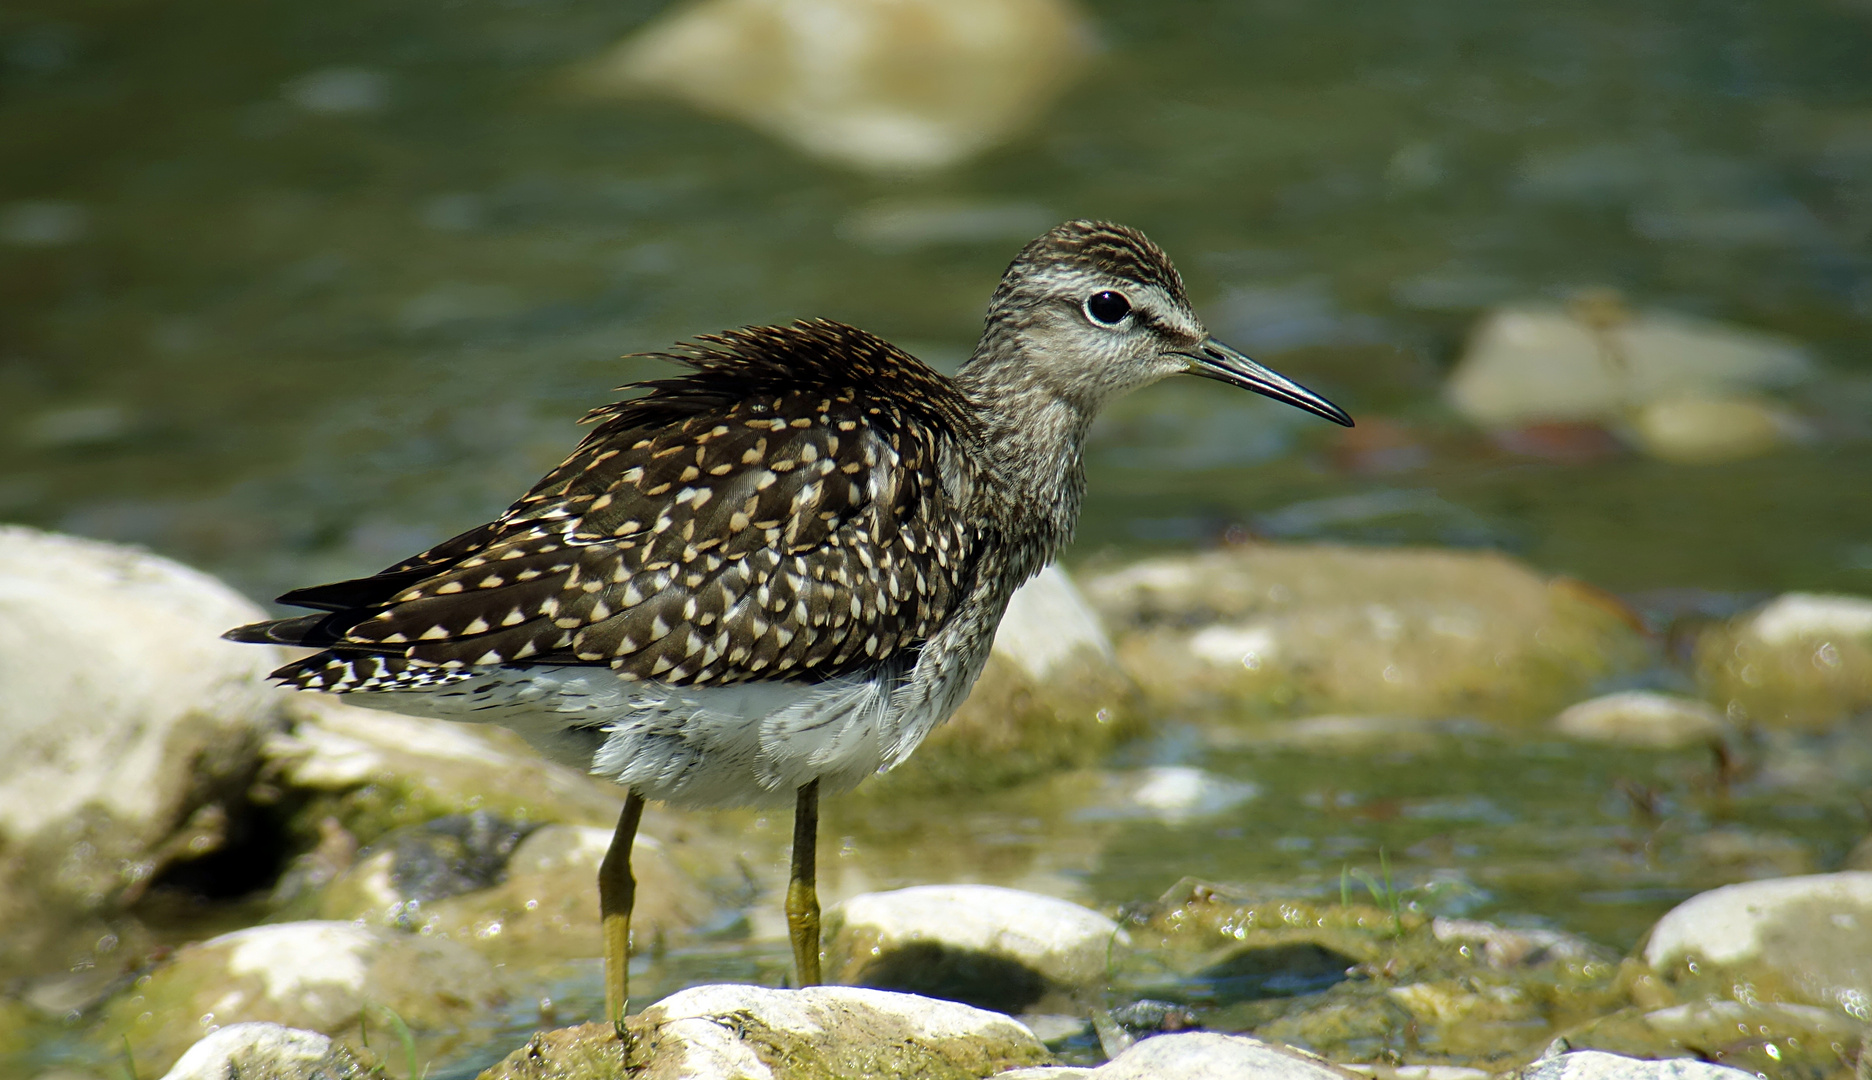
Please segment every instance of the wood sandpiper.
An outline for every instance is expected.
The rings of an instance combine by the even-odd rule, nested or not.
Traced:
[[[824,319],[728,331],[660,355],[686,368],[586,417],[595,427],[570,456],[500,516],[370,577],[296,590],[279,599],[315,613],[231,630],[230,639],[322,649],[273,673],[281,684],[405,714],[508,725],[546,755],[625,786],[626,800],[599,877],[608,1018],[620,1025],[626,1010],[632,844],[646,798],[684,806],[748,806],[795,800],[795,830],[786,911],[799,986],[820,981],[819,910],[815,887],[818,798],[900,763],[960,704],[981,671],[1011,593],[1057,555],[1074,531],[1085,485],[1082,451],[1092,419],[1114,397],[1175,374],[1196,374],[1252,390],[1350,427],[1344,410],[1210,337],[1167,256],[1140,232],[1114,224],[1073,220],[1023,248],[992,295],[978,347],[952,380],[870,333]]]

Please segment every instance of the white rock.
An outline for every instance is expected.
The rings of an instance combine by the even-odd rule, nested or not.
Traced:
[[[1644,951],[1645,962],[1661,970],[1691,958],[1718,965],[1760,964],[1782,973],[1821,1004],[1840,1003],[1863,1011],[1872,1000],[1872,872],[1852,871],[1739,883],[1699,894],[1668,912],[1652,929]]]
[[[1065,1067],[1020,1069],[997,1074],[998,1080],[1348,1080],[1359,1075],[1299,1050],[1246,1036],[1199,1032],[1184,1032],[1143,1039],[1106,1064],[1092,1069]]]
[[[1777,598],[1757,612],[1747,625],[1750,633],[1764,644],[1781,646],[1834,636],[1872,639],[1872,599],[1845,595],[1789,593]]]
[[[791,991],[741,985],[707,985],[684,990],[649,1007],[640,1017],[649,1038],[650,1077],[704,1080],[768,1080],[775,1074],[762,1058],[811,1061],[823,1066],[824,1075],[913,1075],[942,1072],[957,1059],[1023,1064],[1046,1059],[1046,1050],[1029,1031],[1008,1017],[951,1002],[864,988],[824,986]]]
[[[265,613],[212,577],[138,550],[17,527],[0,527],[0,851],[0,921],[18,929],[5,935],[0,954],[29,951],[65,917],[113,908],[179,854],[200,855],[220,846],[227,813],[217,800],[244,788],[257,763],[263,734],[280,724],[281,697],[263,679],[282,659],[277,650],[222,641],[220,633]]]
[[[1018,962],[1060,987],[1079,987],[1103,978],[1113,942],[1128,943],[1128,938],[1112,919],[1070,902],[1013,889],[983,885],[930,885],[854,896],[835,906],[827,917],[839,951],[852,958],[847,975],[860,977],[866,960],[917,943],[936,943],[954,950],[986,954]]]
[[[1789,384],[1810,376],[1813,367],[1806,353],[1791,339],[1666,313],[1622,314],[1595,325],[1556,308],[1508,308],[1492,313],[1478,327],[1446,390],[1454,406],[1471,420],[1492,427],[1546,420],[1621,421],[1628,407],[1672,399],[1720,396],[1738,389]]]
[[[1076,656],[1089,655],[1109,661],[1114,651],[1098,617],[1067,575],[1055,565],[1049,565],[1014,593],[996,633],[993,650],[1012,661],[1035,682],[1043,682]]]
[[[1038,114],[1071,79],[1093,47],[1089,27],[1069,0],[705,0],[679,8],[645,28],[589,68],[583,81],[599,93],[649,89],[746,123],[819,156],[857,168],[893,171],[946,167],[1000,142]]]
[[[261,1080],[349,1080],[367,1075],[349,1054],[324,1034],[261,1021],[224,1026],[193,1045],[164,1076],[162,1080],[229,1080],[232,1076]]]
[[[1753,1080],[1754,1074],[1736,1069],[1692,1059],[1646,1060],[1599,1051],[1583,1050],[1563,1054],[1537,1062],[1521,1072],[1521,1080]]]
[[[1583,740],[1667,749],[1701,744],[1722,737],[1727,727],[1721,714],[1706,703],[1689,698],[1642,691],[1629,691],[1602,696],[1571,706],[1556,717],[1553,725],[1560,733]]]

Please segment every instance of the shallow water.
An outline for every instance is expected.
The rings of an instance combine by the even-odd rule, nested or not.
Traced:
[[[1087,4],[1104,47],[1089,72],[1030,132],[967,166],[925,177],[868,178],[810,160],[762,135],[661,102],[595,103],[567,91],[562,74],[661,10],[638,0],[128,4],[22,0],[0,16],[0,520],[140,543],[225,576],[255,596],[377,568],[491,514],[570,448],[576,416],[656,365],[617,357],[725,326],[824,314],[876,330],[947,369],[966,356],[995,277],[1027,235],[1066,215],[1106,216],[1144,227],[1176,257],[1212,330],[1395,434],[1375,450],[1303,415],[1205,383],[1164,385],[1124,403],[1097,428],[1077,564],[1258,536],[1495,547],[1630,596],[1646,614],[1726,613],[1760,595],[1791,588],[1872,591],[1872,109],[1872,14],[1844,1],[1773,5],[1570,0],[1524,8],[1477,2]],[[1832,760],[1829,785],[1711,788],[1700,755],[1586,749],[1456,731],[1413,749],[1326,753],[1160,738],[1118,764],[1191,763],[1262,787],[1233,817],[1185,823],[1070,818],[1070,778],[997,796],[944,822],[878,813],[844,829],[883,866],[898,852],[944,852],[876,884],[969,879],[1058,884],[1100,906],[1147,900],[1186,874],[1333,897],[1348,867],[1376,873],[1380,851],[1419,899],[1485,917],[1565,927],[1621,949],[1683,894],[1759,872],[1831,867],[1865,824],[1848,793],[1864,771]],[[1460,423],[1437,396],[1469,325],[1490,305],[1605,286],[1629,300],[1791,334],[1812,348],[1823,375],[1786,396],[1814,432],[1807,444],[1733,465],[1687,467],[1620,454],[1577,466],[1510,454]],[[785,959],[714,946],[645,974],[651,987],[722,975],[776,979]],[[894,208],[936,206],[1002,225],[882,244],[869,224]],[[557,997],[576,1003],[592,981],[574,971]]]

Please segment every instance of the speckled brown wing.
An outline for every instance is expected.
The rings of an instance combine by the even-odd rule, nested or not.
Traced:
[[[959,399],[941,377],[872,336],[834,324],[799,324],[727,335],[685,359],[696,372],[654,385],[651,395],[597,411],[601,425],[572,455],[499,519],[364,581],[322,587],[281,598],[334,612],[274,625],[300,627],[299,641],[333,650],[280,672],[289,683],[313,689],[384,688],[431,683],[470,666],[522,663],[608,664],[624,678],[687,684],[836,677],[916,647],[941,625],[967,590],[980,538],[953,505],[954,487],[972,482],[970,469],[954,446],[953,425],[968,422]]]

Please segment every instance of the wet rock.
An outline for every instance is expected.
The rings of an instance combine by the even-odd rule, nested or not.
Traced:
[[[645,28],[587,69],[581,81],[598,93],[651,92],[677,98],[708,112],[739,120],[819,157],[860,169],[894,171],[938,168],[955,164],[1009,137],[1036,116],[1072,78],[1093,47],[1089,27],[1069,0],[907,0],[884,4],[861,0],[705,0],[673,12]]]
[[[1081,812],[1078,816],[1082,819],[1145,817],[1174,825],[1222,813],[1260,796],[1260,787],[1250,782],[1233,780],[1190,766],[1153,766],[1116,775],[1106,805]]]
[[[1188,1031],[1141,1040],[1106,1064],[1095,1068],[1060,1067],[1022,1069],[999,1074],[1005,1080],[1223,1080],[1348,1080],[1361,1076],[1301,1050],[1247,1036]]]
[[[1671,910],[1652,928],[1642,956],[1653,968],[1679,978],[1697,975],[1707,966],[1758,973],[1764,998],[1777,991],[1796,1000],[1837,1005],[1862,1018],[1872,1015],[1872,872],[1850,871],[1740,883],[1702,893]]]
[[[162,1080],[226,1080],[237,1077],[252,1080],[363,1080],[372,1075],[351,1053],[324,1034],[269,1023],[253,1022],[223,1026],[189,1048],[165,1075]]]
[[[1088,580],[1085,592],[1120,638],[1120,662],[1159,707],[1207,704],[1240,712],[1244,701],[1282,711],[1363,712],[1408,716],[1472,715],[1513,720],[1548,715],[1600,677],[1644,664],[1649,648],[1618,602],[1574,581],[1546,579],[1501,555],[1416,549],[1376,550],[1327,545],[1254,545],[1196,555],[1153,559]]]
[[[1648,1060],[1589,1050],[1561,1054],[1535,1063],[1518,1073],[1520,1080],[1749,1080],[1754,1074],[1694,1059]]]
[[[691,988],[654,1004],[629,1021],[629,1046],[605,1023],[541,1034],[482,1075],[480,1080],[596,1080],[628,1074],[640,1080],[754,1080],[817,1080],[822,1077],[911,1076],[957,1080],[995,1075],[1007,1069],[1049,1061],[1051,1056],[1029,1031],[1008,1017],[950,1002],[863,988],[819,987],[790,991],[750,986],[709,985]]]
[[[1708,744],[1724,738],[1729,729],[1721,714],[1704,702],[1679,696],[1640,691],[1604,695],[1569,707],[1554,719],[1554,729],[1576,739],[1661,749],[1674,749]]]
[[[1439,942],[1480,945],[1485,961],[1492,967],[1503,970],[1538,965],[1552,961],[1581,962],[1613,959],[1607,951],[1579,937],[1561,932],[1541,929],[1515,929],[1477,920],[1438,918],[1432,922],[1432,934]]]
[[[1697,642],[1696,652],[1700,678],[1710,698],[1730,703],[1730,714],[1773,726],[1811,729],[1829,726],[1858,712],[1872,709],[1872,599],[1855,596],[1791,593],[1775,599],[1757,611],[1706,632]]]
[[[220,641],[222,630],[265,614],[226,586],[196,571],[134,549],[15,527],[0,527],[0,850],[0,926],[0,968],[70,967],[63,942],[69,932],[94,941],[105,929],[94,920],[127,907],[164,868],[214,852],[224,844],[258,763],[262,738],[280,723],[280,697],[263,679],[282,659],[276,651]]]
[[[417,1032],[445,1039],[504,998],[491,965],[464,946],[449,941],[349,923],[310,921],[257,926],[186,946],[106,1007],[105,1027],[114,1040],[124,1038],[138,1064],[165,1070],[202,1034],[237,1023],[258,1021],[321,1032],[357,1047],[365,1023],[381,1034],[390,1027],[381,1010],[389,1010]]]
[[[478,886],[441,891],[422,888],[423,879],[404,876],[400,846],[368,854],[322,897],[320,913],[325,918],[365,918],[381,924],[453,939],[492,959],[517,966],[600,955],[597,873],[612,836],[610,828],[551,825],[524,833],[496,863],[484,865]],[[631,928],[640,946],[692,930],[713,918],[717,908],[707,893],[680,867],[661,840],[640,832],[633,845],[632,868],[638,887]],[[513,836],[514,830],[488,830],[494,837]],[[451,869],[456,884],[472,884]]]
[[[1738,389],[1792,384],[1810,376],[1814,368],[1802,347],[1786,338],[1667,313],[1632,313],[1611,297],[1589,297],[1567,309],[1510,306],[1490,314],[1479,324],[1446,389],[1452,404],[1470,420],[1491,428],[1545,421],[1626,421],[1631,408],[1659,402],[1719,398]],[[1663,415],[1655,423],[1660,429],[1683,422]]]
[[[397,828],[419,826],[436,818],[484,811],[518,824],[552,822],[609,826],[614,823],[624,794],[617,787],[541,758],[512,733],[497,727],[411,717],[351,706],[322,695],[296,694],[287,700],[293,727],[266,740],[267,784],[304,795],[301,832],[316,834],[319,822],[329,817],[365,845]]]
[[[1704,999],[1662,1008],[1622,1010],[1569,1029],[1565,1040],[1573,1049],[1591,1049],[1640,1058],[1676,1058],[1688,1055],[1714,1060],[1753,1075],[1791,1076],[1835,1076],[1843,1053],[1858,1045],[1864,1023],[1830,1008],[1773,1002]]]
[[[1806,426],[1789,410],[1761,398],[1733,396],[1729,397],[1683,397],[1648,403],[1636,409],[1630,418],[1631,428],[1640,446],[1654,458],[1685,464],[1713,464],[1758,456],[1806,436]]]
[[[1051,994],[1068,994],[1103,982],[1113,950],[1129,940],[1111,919],[1070,902],[1008,888],[980,885],[935,885],[853,896],[827,912],[828,968],[837,982],[909,991],[1013,1013],[1032,1008]]]
[[[1016,592],[999,627],[989,662],[964,703],[950,719],[934,730],[908,762],[857,789],[876,798],[946,791],[993,789],[1061,769],[1085,766],[1103,757],[1115,744],[1140,732],[1131,702],[1136,689],[1114,662],[1112,645],[1097,615],[1064,571],[1050,565]]]

